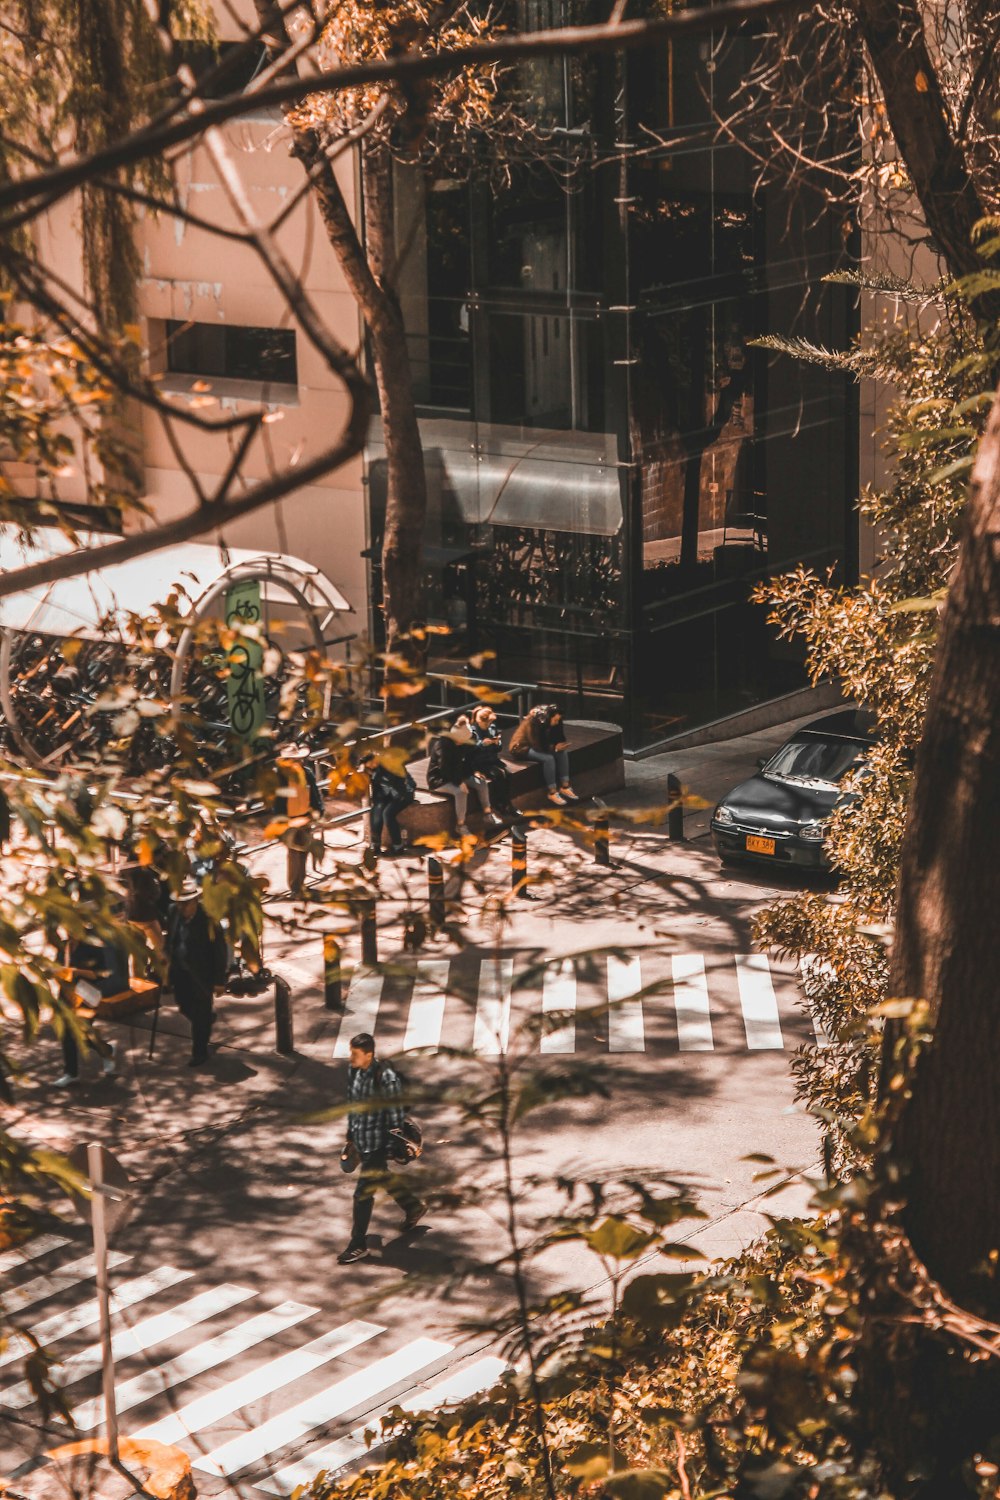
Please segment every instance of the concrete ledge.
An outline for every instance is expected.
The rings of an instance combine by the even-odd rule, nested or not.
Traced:
[[[625,786],[625,777],[621,727],[610,723],[597,721],[565,721],[569,743],[570,773],[574,788],[582,798],[616,792]],[[454,833],[454,804],[451,798],[428,791],[426,786],[427,758],[411,762],[408,768],[417,785],[417,801],[400,815],[400,823],[412,839],[439,832]],[[523,812],[548,805],[541,770],[536,764],[516,761],[504,755],[503,760],[511,778],[511,793],[515,807]],[[482,820],[474,795],[470,799],[468,818],[471,828],[478,831]]]
[[[3,1491],[4,1500],[67,1500],[67,1496],[81,1496],[91,1500],[129,1500],[138,1493],[156,1500],[197,1500],[190,1459],[181,1449],[147,1439],[122,1437],[119,1441],[120,1467],[113,1466],[107,1456],[107,1443],[105,1438],[83,1439],[48,1451],[45,1462],[21,1479],[11,1477]]]

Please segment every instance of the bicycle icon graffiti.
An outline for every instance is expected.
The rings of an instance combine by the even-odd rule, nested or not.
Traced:
[[[227,692],[230,727],[235,734],[245,739],[252,738],[263,726],[266,716],[263,681],[260,674],[264,658],[263,642],[255,632],[235,640],[228,650],[228,675]],[[259,580],[251,579],[238,581],[227,591],[225,615],[227,625],[234,630],[257,626],[261,619],[261,593]]]

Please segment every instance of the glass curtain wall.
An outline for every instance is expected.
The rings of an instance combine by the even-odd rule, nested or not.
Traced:
[[[396,238],[404,250],[400,283],[423,436],[431,505],[425,554],[430,621],[449,627],[434,643],[443,661],[493,649],[489,675],[537,683],[572,715],[620,722],[636,749],[803,685],[801,661],[767,626],[764,609],[749,599],[755,581],[801,561],[821,570],[845,565],[856,462],[851,393],[841,378],[751,349],[749,340],[766,331],[799,332],[838,345],[849,335],[848,299],[841,289],[818,289],[821,276],[844,260],[840,215],[826,215],[803,189],[794,198],[754,188],[754,162],[736,146],[719,144],[711,109],[741,78],[751,38],[715,49],[712,41],[691,41],[579,65],[544,59],[521,71],[521,93],[542,146],[500,165],[483,159],[463,178],[432,167],[396,169]],[[374,558],[384,515],[384,464],[376,433],[368,456]],[[570,20],[560,0],[520,0],[519,22],[538,27]]]
[[[630,128],[628,257],[633,312],[628,402],[635,460],[632,642],[627,711],[631,743],[643,745],[719,719],[805,685],[800,650],[777,638],[751,593],[760,580],[800,564],[839,576],[851,568],[852,501],[856,490],[857,460],[853,390],[844,377],[755,349],[749,341],[764,333],[802,334],[829,346],[844,346],[852,331],[849,297],[842,288],[822,286],[822,277],[848,262],[842,214],[828,210],[813,186],[799,185],[793,193],[758,185],[758,162],[740,146],[720,139],[717,125],[748,69],[752,36],[685,40],[628,58],[626,77]]]

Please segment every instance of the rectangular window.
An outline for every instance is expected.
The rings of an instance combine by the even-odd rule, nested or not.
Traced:
[[[264,384],[297,385],[296,343],[294,330],[168,320],[166,325],[167,369],[171,372],[204,377],[249,381]]]

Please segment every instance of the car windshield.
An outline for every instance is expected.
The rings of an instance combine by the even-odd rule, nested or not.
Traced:
[[[863,764],[868,746],[862,741],[840,738],[827,738],[811,735],[788,741],[763,768],[765,775],[788,780],[838,785],[847,773]]]

